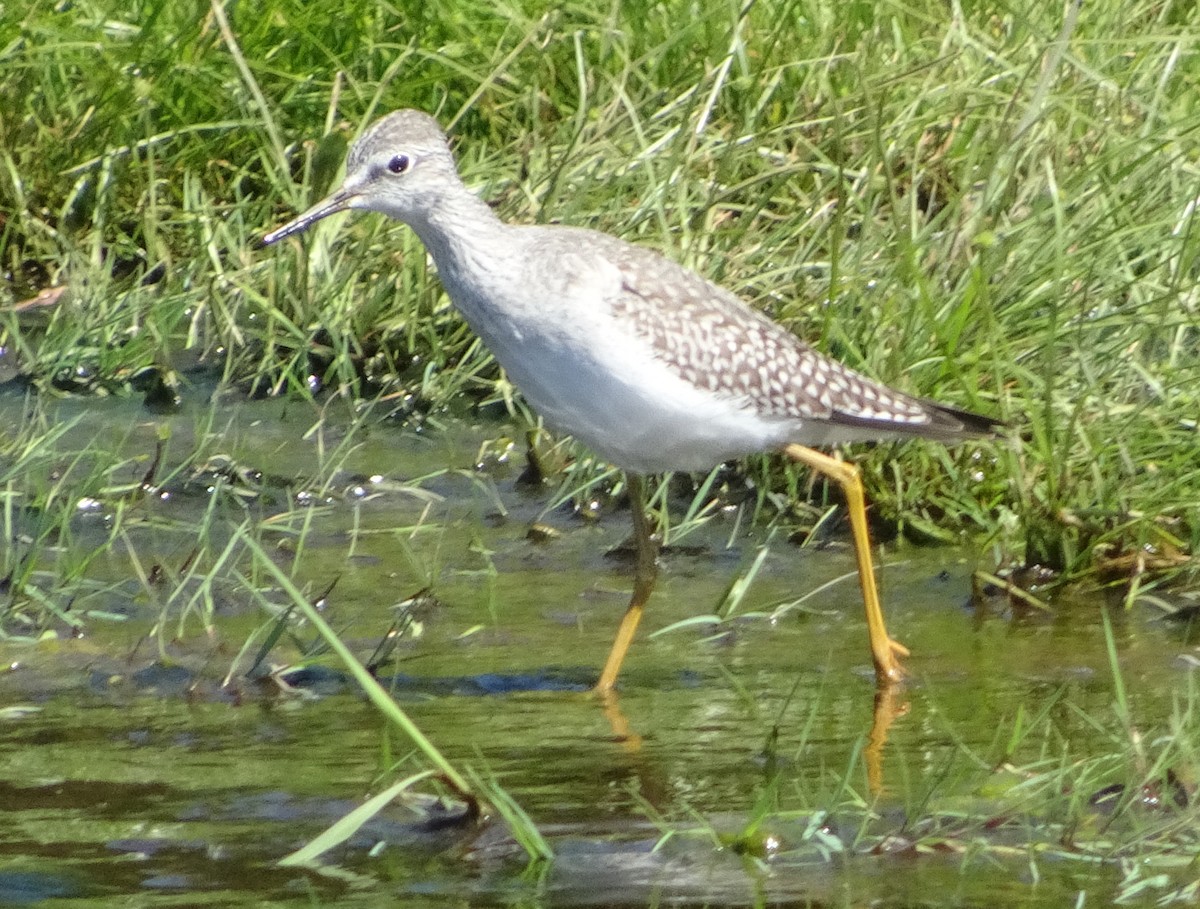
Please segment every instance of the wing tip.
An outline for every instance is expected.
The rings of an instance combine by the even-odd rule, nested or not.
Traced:
[[[869,417],[834,411],[828,422],[856,430],[855,435],[865,440],[872,438],[881,439],[903,437],[923,438],[935,441],[951,442],[993,437],[1007,426],[1003,421],[967,410],[927,399],[912,399],[908,402],[916,404],[927,420],[890,420],[885,417]]]
[[[916,428],[916,434],[934,438],[949,440],[993,437],[1007,426],[1003,421],[971,411],[933,401],[922,399],[920,402],[925,408],[932,421]]]

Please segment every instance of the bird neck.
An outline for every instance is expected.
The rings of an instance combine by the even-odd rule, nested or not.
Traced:
[[[494,239],[504,231],[505,225],[486,203],[460,183],[449,188],[432,204],[427,207],[422,217],[411,219],[410,224],[432,256],[440,271],[455,267],[459,260],[491,245]]]
[[[422,217],[407,220],[417,234],[433,259],[442,283],[456,305],[468,315],[475,309],[476,302],[489,296],[488,286],[497,276],[508,271],[510,255],[506,235],[513,228],[503,223],[487,204],[461,184],[450,188],[425,210]]]

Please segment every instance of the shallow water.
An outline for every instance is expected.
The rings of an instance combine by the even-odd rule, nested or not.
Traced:
[[[82,636],[0,646],[0,806],[0,904],[351,904],[606,905],[679,904],[1049,906],[1104,905],[1118,891],[1120,866],[970,847],[1022,841],[1010,831],[959,838],[945,850],[878,848],[880,833],[910,834],[912,819],[978,799],[1016,724],[1048,711],[1017,761],[1069,746],[1075,757],[1111,748],[1114,689],[1097,597],[1061,604],[1050,617],[981,616],[969,607],[970,574],[979,554],[959,549],[888,551],[880,577],[891,629],[913,650],[903,706],[883,750],[883,792],[869,793],[860,751],[872,722],[874,688],[856,583],[851,574],[776,621],[769,611],[854,570],[848,546],[801,549],[718,516],[667,556],[642,634],[625,668],[617,701],[606,708],[588,693],[628,595],[628,565],[606,554],[629,533],[625,511],[588,522],[563,510],[542,514],[552,491],[518,484],[519,463],[475,475],[479,446],[504,428],[454,423],[420,432],[382,422],[349,426],[302,403],[240,401],[153,419],[130,400],[101,399],[53,404],[53,420],[76,420],[64,444],[118,449],[133,459],[122,471],[132,483],[145,472],[160,427],[169,425],[168,467],[198,447],[267,471],[246,502],[213,506],[202,482],[170,485],[70,592],[71,609],[120,617],[90,619]],[[451,761],[492,775],[535,821],[558,855],[548,868],[529,870],[499,824],[469,829],[396,806],[328,856],[321,870],[280,869],[274,863],[358,804],[376,786],[381,768],[407,751],[328,656],[314,662],[321,671],[291,678],[301,694],[244,677],[246,635],[270,623],[231,584],[214,583],[218,600],[211,626],[170,613],[169,633],[146,637],[165,606],[132,577],[130,551],[145,565],[184,565],[209,508],[268,522],[291,502],[308,511],[303,536],[281,520],[277,540],[312,591],[334,585],[324,612],[364,659],[388,630],[397,605],[429,584],[437,598],[416,638],[402,640],[384,676],[415,721]],[[1151,615],[1117,613],[1113,619],[1122,675],[1142,725],[1162,724],[1188,680],[1188,645]],[[770,548],[738,617],[717,625],[655,630],[714,609],[763,544]],[[113,505],[81,512],[54,557],[68,560],[105,542]],[[761,857],[742,856],[721,838],[743,829],[767,792]],[[829,810],[824,850],[813,847],[811,812]],[[526,530],[537,519],[558,531],[548,541],[531,541]],[[296,657],[285,640],[271,659]],[[12,423],[24,403],[5,400]]]

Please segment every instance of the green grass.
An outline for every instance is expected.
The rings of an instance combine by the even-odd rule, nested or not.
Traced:
[[[1061,5],[965,2],[927,10],[898,3],[731,2],[571,4],[545,14],[534,4],[455,4],[416,9],[356,1],[334,7],[292,2],[225,9],[162,0],[137,4],[36,2],[6,9],[0,28],[0,341],[13,368],[39,388],[81,393],[162,385],[189,395],[181,362],[251,393],[390,395],[414,414],[523,407],[447,302],[413,234],[376,216],[356,217],[283,249],[259,250],[258,237],[333,185],[348,142],[366,121],[397,106],[423,107],[452,127],[465,177],[510,220],[588,224],[654,246],[709,275],[848,364],[912,392],[1000,417],[1013,427],[1004,439],[952,451],[920,443],[859,450],[878,523],[916,540],[951,539],[968,530],[991,547],[998,565],[1049,565],[1068,579],[1132,584],[1189,583],[1200,524],[1200,322],[1195,295],[1200,256],[1196,210],[1200,69],[1193,47],[1200,14],[1192,3],[1099,2],[1064,18]],[[761,458],[745,468],[758,487],[805,497],[809,486],[792,468]],[[68,288],[56,305],[15,310],[11,305],[53,285]],[[770,507],[791,526],[811,526],[814,513]]]

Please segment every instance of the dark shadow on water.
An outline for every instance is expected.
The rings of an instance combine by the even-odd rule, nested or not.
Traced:
[[[431,676],[404,674],[378,675],[378,679],[391,693],[401,698],[416,698],[454,696],[501,696],[527,692],[556,692],[579,693],[591,691],[598,676],[594,668],[548,667],[543,670],[515,673],[486,673],[464,676]],[[352,690],[355,684],[348,674],[322,666],[305,666],[285,671],[280,677],[291,687],[326,695]],[[697,672],[681,670],[668,675],[630,672],[622,679],[621,690],[631,691],[643,687],[663,688],[668,687],[695,688],[705,683],[706,676]]]

